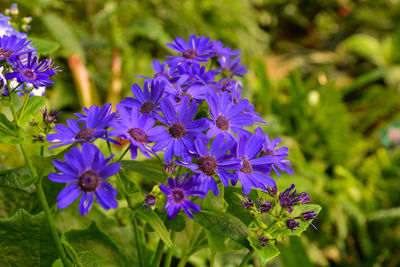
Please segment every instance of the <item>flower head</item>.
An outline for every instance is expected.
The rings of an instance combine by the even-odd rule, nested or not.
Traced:
[[[163,94],[166,83],[166,81],[160,80],[154,80],[150,82],[146,81],[143,87],[143,92],[138,84],[134,84],[131,89],[133,93],[136,98],[127,97],[124,101],[120,102],[127,107],[135,107],[139,109],[140,113],[145,114],[149,114],[152,118],[159,110],[159,103],[161,98]]]
[[[132,159],[136,159],[137,155],[138,148],[147,158],[151,158],[150,152],[152,154],[153,152],[149,144],[150,143],[161,140],[160,136],[166,133],[166,129],[162,126],[158,126],[154,127],[155,120],[151,118],[148,114],[141,114],[138,108],[134,107],[128,110],[124,105],[118,104],[117,107],[117,113],[119,114],[119,118],[112,123],[113,130],[110,131],[110,136],[113,136],[128,140],[130,141],[130,150]]]
[[[218,135],[212,143],[208,151],[207,143],[200,139],[195,139],[195,147],[196,163],[185,163],[178,161],[176,162],[179,164],[189,168],[193,171],[199,174],[199,178],[202,182],[199,190],[203,191],[206,195],[210,188],[216,196],[219,192],[217,184],[213,177],[218,176],[225,187],[229,186],[229,180],[235,180],[235,175],[227,170],[239,170],[241,167],[240,160],[226,154],[232,148],[235,143],[231,142],[224,143],[224,135]]]
[[[176,110],[175,108],[169,99],[165,98],[161,101],[161,110],[165,117],[166,118],[156,115],[157,119],[168,126],[168,131],[160,133],[158,137],[159,141],[153,146],[154,150],[158,151],[166,147],[166,150],[164,156],[164,161],[169,162],[172,160],[174,155],[182,157],[184,162],[190,162],[192,159],[191,151],[195,150],[194,140],[198,138],[205,138],[201,132],[208,128],[203,119],[193,120],[193,118],[197,111],[197,105],[194,103],[189,103],[189,97],[185,96],[182,101],[182,103]]]
[[[261,189],[265,190],[269,187],[275,186],[275,181],[269,176],[270,172],[270,165],[273,161],[273,157],[267,156],[257,157],[262,147],[263,139],[257,135],[253,135],[249,138],[240,135],[236,150],[236,158],[241,159],[242,163],[242,166],[240,170],[236,171],[236,175],[240,181],[242,186],[244,194],[249,194],[252,187]]]
[[[144,201],[143,206],[148,206],[146,207],[154,206],[156,202],[157,197],[154,195],[150,193],[149,193],[147,194],[146,195]]]
[[[196,190],[200,183],[200,180],[193,176],[189,178],[190,174],[183,174],[180,178],[177,175],[174,179],[170,177],[168,179],[168,187],[162,184],[159,187],[162,192],[167,195],[167,202],[164,209],[167,209],[168,218],[172,219],[176,217],[180,210],[182,208],[189,218],[193,218],[193,215],[191,211],[198,212],[200,211],[200,207],[196,204],[190,201],[187,197],[196,195],[200,196],[204,194],[203,192]]]
[[[298,226],[299,228],[300,223],[295,220],[296,219],[290,218],[286,221],[286,224],[287,228],[291,230],[293,234],[294,229],[295,231]]]
[[[97,201],[104,209],[117,208],[118,204],[115,198],[117,192],[110,183],[106,182],[105,179],[112,176],[118,172],[120,168],[120,163],[108,164],[113,157],[105,158],[99,149],[95,145],[88,143],[83,143],[81,152],[77,147],[72,148],[71,152],[65,153],[65,162],[57,159],[53,161],[54,166],[62,173],[50,173],[48,177],[51,181],[59,183],[70,183],[57,195],[57,205],[60,210],[68,206],[82,195],[79,206],[80,213],[84,216],[90,211],[95,195]]]
[[[302,213],[301,216],[301,218],[305,221],[310,221],[316,219],[317,219],[317,215],[312,209],[311,211],[307,211]],[[313,227],[313,228],[317,230],[316,226],[310,222],[309,222]]]
[[[228,77],[238,76],[244,78],[243,74],[247,73],[248,71],[244,65],[240,65],[241,60],[240,57],[237,57],[232,60],[230,57],[220,57],[218,61],[222,71],[226,73]]]
[[[189,38],[188,43],[180,37],[176,38],[172,43],[165,44],[170,48],[181,53],[181,55],[177,56],[167,56],[171,59],[167,62],[171,65],[175,65],[180,62],[184,61],[195,62],[206,62],[208,58],[212,57],[212,46],[209,42],[210,38],[203,37],[198,37],[192,34]]]
[[[294,189],[295,185],[293,184],[283,192],[279,194],[280,207],[287,208],[289,212],[292,212],[293,208],[293,206],[297,204],[299,202],[303,204],[306,203],[310,202],[309,195],[305,192],[299,193],[301,194],[296,194],[296,189],[292,192],[290,192]]]
[[[57,68],[53,68],[53,64],[51,60],[46,59],[39,62],[38,58],[32,55],[32,52],[28,52],[27,60],[22,61],[19,57],[12,57],[10,63],[13,67],[14,72],[5,74],[6,79],[11,79],[16,78],[19,83],[25,83],[33,85],[34,88],[44,87],[51,84],[55,83],[49,80],[50,77],[56,74]]]
[[[80,114],[74,114],[81,118],[77,120],[71,119],[67,120],[68,127],[64,125],[60,124],[56,125],[53,129],[57,132],[47,136],[47,140],[52,143],[59,143],[48,148],[51,149],[57,147],[68,145],[73,143],[82,142],[92,142],[98,138],[100,138],[119,144],[117,141],[104,136],[107,132],[106,128],[116,115],[115,113],[110,113],[111,109],[110,104],[107,104],[100,109],[100,108],[96,106],[92,106],[88,109],[84,109],[86,115]],[[85,123],[85,125],[81,127],[78,123]]]
[[[241,53],[240,50],[233,50],[229,47],[223,47],[223,43],[219,41],[212,41],[211,43],[213,51],[213,56],[220,57],[225,56],[223,57],[237,56]]]
[[[43,121],[46,123],[52,123],[56,121],[58,117],[61,113],[61,111],[59,110],[54,110],[52,109],[48,111],[47,107],[46,105],[44,110],[40,110],[43,116]]]
[[[264,213],[270,211],[272,207],[271,203],[266,200],[259,198],[261,199],[257,199],[257,201],[259,205],[260,208],[258,210],[262,213]]]
[[[246,209],[252,209],[250,208],[254,207],[254,203],[252,199],[248,198],[247,196],[243,196],[243,199],[241,199],[242,203],[241,206],[245,208]]]
[[[1,37],[0,38],[0,61],[2,60],[6,60],[10,63],[12,63],[11,59],[12,57],[16,57],[29,52],[28,44],[32,43],[25,38],[21,39],[18,39],[16,35],[5,35]]]

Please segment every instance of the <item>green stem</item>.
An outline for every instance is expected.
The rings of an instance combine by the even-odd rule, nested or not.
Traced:
[[[130,147],[130,145],[128,145],[127,149],[126,149],[117,161],[118,162],[122,160],[122,159],[128,151]]]
[[[165,267],[170,267],[172,259],[173,253],[173,247],[170,247],[168,250],[165,261],[164,266]],[[171,233],[171,239],[173,244],[174,244],[176,235],[176,233],[177,232],[173,231]]]
[[[254,252],[254,249],[250,250],[249,251],[246,255],[242,261],[242,263],[238,266],[240,267],[244,267],[248,264],[247,263]]]
[[[143,253],[142,248],[140,242],[139,234],[137,222],[137,218],[135,217],[132,221],[134,230],[135,238],[136,245],[137,251],[138,256],[139,264],[140,267],[144,267],[145,266],[144,264]]]
[[[160,264],[163,252],[164,246],[164,242],[160,239],[158,243],[157,249],[156,251],[152,265],[154,267],[158,267]]]
[[[43,158],[44,152],[44,145],[42,144],[40,148],[40,156],[42,156]]]
[[[49,208],[43,189],[41,184],[41,180],[42,179],[38,178],[35,184],[36,188],[36,193],[42,205],[52,236],[64,266],[68,267],[72,265],[71,264],[67,257],[63,247],[60,239]],[[31,176],[34,179],[38,176],[32,162],[23,144],[20,144],[20,147],[23,154]],[[10,106],[14,119],[17,126],[18,127],[18,124],[16,120],[17,116],[13,105]]]
[[[190,256],[192,251],[193,247],[197,241],[202,232],[202,230],[195,231],[193,228],[192,238],[191,236],[189,245],[184,248],[184,252],[182,253],[182,257],[178,265],[178,267],[184,267]]]
[[[21,109],[20,115],[18,119],[18,121],[20,121],[24,113],[28,100],[30,96],[30,94],[33,89],[30,89],[28,93],[25,95],[25,99],[23,105]]]

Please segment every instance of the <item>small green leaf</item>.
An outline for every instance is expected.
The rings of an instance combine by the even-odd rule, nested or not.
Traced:
[[[0,245],[1,249],[0,266],[50,266],[58,257],[58,253],[55,246],[43,213],[32,215],[20,208],[12,217],[0,219]]]
[[[185,219],[182,215],[178,215],[173,219],[169,220],[169,219],[166,221],[165,226],[168,228],[166,229],[170,229],[176,232],[180,232],[184,230],[185,226],[186,226]]]
[[[261,264],[261,266],[265,266],[265,264],[280,254],[279,250],[275,247],[274,242],[274,241],[269,242],[268,246],[262,247],[260,244],[257,235],[253,232],[248,238],[252,247],[256,251],[260,258]]]
[[[29,186],[33,184],[31,183],[30,182],[31,178],[30,173],[28,167],[24,166],[25,167],[21,167],[8,170],[0,172],[0,187],[6,187],[24,191],[28,193],[32,193],[35,189],[35,186]]]
[[[148,209],[142,206],[138,206],[135,210],[138,216],[139,217],[147,222],[168,247],[172,247],[172,242],[169,235],[168,231],[160,217],[151,209]]]
[[[115,244],[105,233],[101,232],[94,222],[87,228],[82,230],[71,230],[63,234],[62,238],[64,243],[68,244],[67,249],[68,254],[74,259],[78,259],[83,266],[121,266],[122,257],[117,246]]]
[[[41,55],[47,55],[52,53],[56,51],[60,46],[60,44],[56,42],[49,40],[38,38],[30,38],[30,39],[32,42],[33,47],[36,49],[38,54]]]
[[[144,179],[151,180],[160,183],[164,183],[166,179],[164,174],[163,171],[163,167],[150,161],[132,161],[124,160],[120,162],[123,169],[140,174]]]
[[[19,126],[23,127],[24,126],[28,124],[32,119],[34,115],[38,110],[38,109],[46,105],[46,101],[43,97],[37,96],[31,96],[27,101],[26,107],[24,111],[23,112],[22,117],[21,114],[22,110],[19,111],[17,115],[18,115],[19,120],[18,121]]]
[[[249,231],[246,226],[241,220],[234,216],[228,213],[215,211],[202,210],[198,213],[194,213],[194,220],[204,227],[206,229],[212,232],[214,232],[225,237],[231,238],[245,247],[248,247],[249,245],[247,238],[249,235]]]
[[[15,124],[7,119],[7,118],[4,114],[0,113],[0,143],[9,144],[19,144],[23,142],[23,138],[22,137],[18,137],[17,132],[17,130]]]

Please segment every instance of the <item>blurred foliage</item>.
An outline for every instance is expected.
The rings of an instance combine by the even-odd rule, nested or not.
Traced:
[[[386,141],[396,135],[390,129],[399,120],[400,110],[400,15],[400,2],[392,0],[301,0],[217,0],[188,1],[94,0],[19,0],[20,13],[33,16],[31,37],[50,41],[40,43],[48,52],[63,71],[55,77],[55,85],[46,94],[48,105],[63,110],[61,121],[90,103],[118,102],[130,93],[130,85],[135,82],[143,83],[135,74],[148,75],[152,72],[151,61],[172,52],[163,45],[178,36],[186,38],[191,34],[204,35],[223,42],[235,49],[242,49],[244,62],[250,70],[244,80],[246,97],[250,99],[269,124],[263,128],[273,137],[284,136],[283,143],[291,149],[290,157],[295,169],[295,175],[277,178],[278,185],[285,186],[295,183],[299,190],[309,192],[313,201],[323,207],[316,224],[318,231],[309,230],[305,238],[292,238],[281,248],[282,254],[271,264],[286,266],[300,265],[337,266],[400,266],[400,260],[400,202],[400,152],[397,140]],[[116,214],[104,214],[98,209],[93,216],[101,218],[96,221],[100,228],[106,223],[121,226],[112,233],[107,233],[119,247],[124,257],[133,257],[126,252],[131,244],[124,237],[130,216],[122,210]],[[0,168],[23,165],[14,147],[0,145]],[[244,254],[230,253],[229,244],[217,254],[215,266],[237,266]],[[191,250],[190,264],[207,267],[208,250],[201,239]],[[1,190],[2,195],[11,194],[29,211],[37,211],[36,204],[29,201],[29,192]],[[197,228],[195,222],[186,220],[188,230],[177,234],[177,244],[184,245]],[[97,228],[91,227],[89,218],[76,223],[84,233]],[[16,207],[7,208],[8,203],[1,203],[2,218],[14,214]],[[63,231],[72,229],[71,225],[64,225],[60,212],[58,222]],[[4,0],[0,3],[0,9],[4,10],[12,1]],[[152,182],[143,178],[141,182],[151,188]],[[173,254],[180,258],[183,252],[176,248]],[[261,265],[254,255],[251,261],[255,266]],[[146,238],[154,238],[150,232]]]

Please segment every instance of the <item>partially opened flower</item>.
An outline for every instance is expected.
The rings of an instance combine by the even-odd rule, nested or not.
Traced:
[[[232,59],[229,57],[220,57],[218,61],[222,71],[225,72],[228,77],[238,76],[244,78],[243,74],[247,73],[248,71],[244,65],[240,65],[241,60],[240,57],[235,57],[237,58]]]
[[[101,109],[96,106],[92,106],[88,109],[84,109],[87,115],[80,114],[80,119],[76,120],[71,119],[67,120],[68,127],[64,125],[60,124],[57,125],[53,128],[57,133],[47,135],[47,140],[51,143],[59,143],[48,148],[50,149],[75,143],[84,142],[92,142],[98,138],[100,138],[119,144],[118,142],[112,139],[104,136],[108,131],[104,128],[108,127],[108,125],[114,118],[116,114],[111,112],[110,104],[105,104]],[[85,125],[81,127],[78,123],[85,123]]]
[[[68,185],[61,191],[57,197],[57,208],[62,209],[68,206],[80,196],[79,212],[84,216],[91,210],[95,196],[97,201],[104,209],[117,208],[118,204],[115,198],[117,192],[110,183],[106,182],[105,179],[114,175],[119,171],[120,167],[119,163],[108,164],[113,157],[105,158],[99,149],[95,145],[88,143],[83,143],[81,152],[77,147],[72,148],[71,152],[65,153],[65,161],[56,160],[52,161],[54,165],[61,173],[50,173],[48,177],[51,181],[59,183],[68,183]]]
[[[197,189],[200,183],[200,180],[193,176],[189,178],[190,174],[183,174],[180,178],[177,175],[174,179],[170,177],[168,179],[168,187],[162,184],[159,187],[162,192],[167,195],[167,202],[164,209],[167,209],[167,214],[170,219],[174,219],[182,208],[191,220],[193,216],[191,211],[198,212],[200,211],[200,206],[190,201],[187,197],[190,196],[201,196],[205,194]]]
[[[295,185],[293,184],[283,192],[279,194],[279,196],[280,206],[283,208],[287,208],[289,213],[293,211],[293,206],[299,203],[303,204],[308,203],[310,202],[310,198],[306,192],[299,193],[301,194],[296,194],[296,190],[292,191],[295,187]]]

